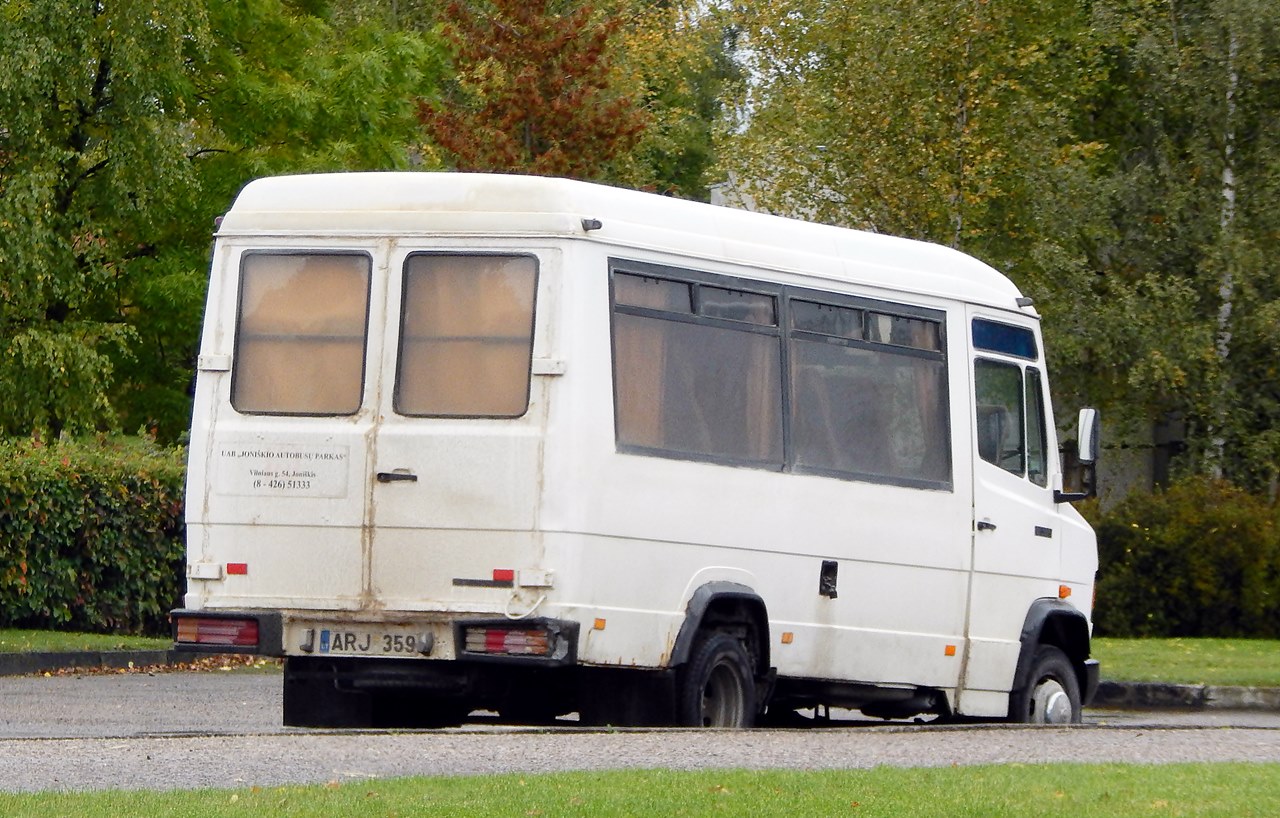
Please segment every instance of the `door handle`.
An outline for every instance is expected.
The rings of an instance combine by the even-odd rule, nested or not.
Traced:
[[[979,520],[976,524],[976,529],[979,531],[995,531],[997,528],[996,524],[988,520]]]
[[[376,477],[377,481],[381,483],[402,482],[415,482],[419,479],[416,474],[405,472],[377,472]]]

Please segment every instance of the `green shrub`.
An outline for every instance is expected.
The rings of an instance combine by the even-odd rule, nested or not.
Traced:
[[[167,633],[167,613],[180,599],[183,577],[183,506],[184,452],[159,448],[146,440],[112,438],[42,444],[30,441],[0,441],[0,626],[81,630],[86,632]]]
[[[1094,508],[1089,512],[1098,534],[1100,563],[1094,618],[1097,635],[1124,637],[1280,637],[1280,534],[1275,509],[1268,501],[1221,481],[1187,479],[1156,493],[1134,493],[1105,514]]]

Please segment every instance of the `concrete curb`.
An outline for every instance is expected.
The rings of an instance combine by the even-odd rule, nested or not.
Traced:
[[[1268,688],[1158,683],[1126,683],[1102,681],[1090,706],[1103,708],[1126,709],[1161,709],[1200,710],[1207,709],[1280,711],[1280,688]]]
[[[81,668],[104,668],[115,669],[161,665],[171,665],[191,662],[199,658],[207,658],[209,654],[174,650],[138,651],[35,652],[27,653],[0,653],[0,676],[26,675]]]

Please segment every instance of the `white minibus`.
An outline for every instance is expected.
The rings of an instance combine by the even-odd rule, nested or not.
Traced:
[[[1036,309],[1005,276],[971,257],[941,246],[563,179],[406,171],[263,178],[246,186],[217,228],[197,377],[187,492],[187,595],[172,619],[178,648],[284,657],[284,723],[303,726],[450,725],[481,709],[513,723],[543,723],[575,712],[584,724],[744,727],[851,709],[873,717],[978,717],[1054,723],[1077,722],[1099,679],[1090,648],[1096,537],[1069,502],[1091,494],[1097,447],[1096,412],[1082,409],[1076,441],[1059,446]]]

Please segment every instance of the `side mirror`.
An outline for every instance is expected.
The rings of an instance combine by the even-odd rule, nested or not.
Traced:
[[[1087,499],[1096,495],[1096,465],[1100,451],[1100,414],[1095,408],[1085,408],[1080,410],[1078,422],[1077,439],[1074,446],[1068,443],[1063,451],[1062,476],[1065,487],[1054,489],[1054,499],[1056,503],[1073,502]]]
[[[1097,409],[1091,408],[1082,408],[1079,413],[1077,438],[1078,442],[1078,459],[1080,463],[1091,466],[1097,463],[1100,446],[1100,415]]]

